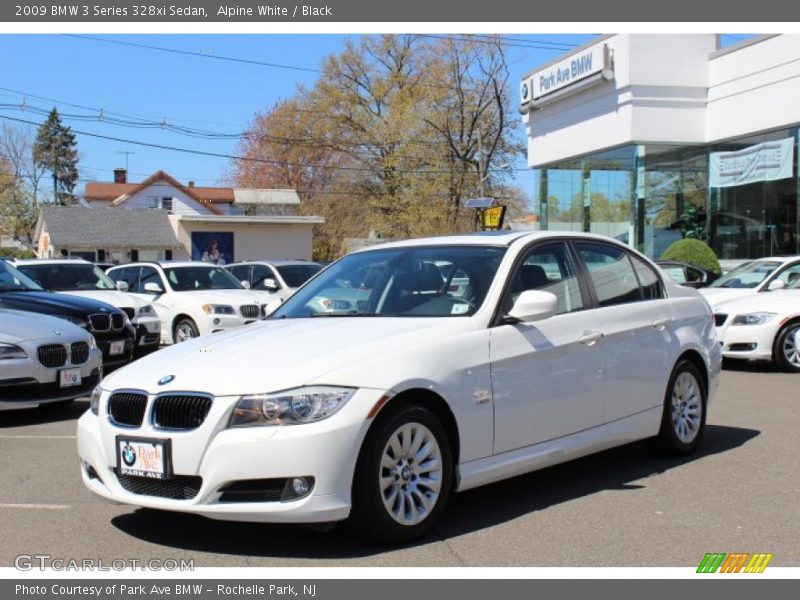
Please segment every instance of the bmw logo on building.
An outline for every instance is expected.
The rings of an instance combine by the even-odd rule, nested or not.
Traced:
[[[528,99],[529,93],[529,86],[527,82],[522,85],[522,100],[524,101]]]
[[[158,385],[165,385],[171,382],[175,379],[175,375],[167,375],[158,380]]]

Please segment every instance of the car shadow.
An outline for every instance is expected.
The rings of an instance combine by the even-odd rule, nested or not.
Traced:
[[[89,409],[89,398],[82,398],[65,405],[54,404],[31,408],[10,410],[0,412],[0,429],[58,422],[71,420],[75,421]]]
[[[786,374],[772,362],[760,361],[754,361],[731,359],[725,358],[722,364],[723,370],[739,372],[753,373]]]
[[[490,527],[575,499],[607,490],[633,490],[646,487],[645,478],[739,447],[760,434],[758,430],[709,424],[701,449],[689,458],[669,458],[661,456],[645,442],[638,442],[518,477],[454,495],[439,524],[425,537],[404,547],[421,546]],[[178,548],[190,551],[242,556],[308,559],[359,558],[395,550],[396,546],[378,545],[361,540],[346,527],[340,525],[328,532],[297,526],[227,522],[208,519],[199,516],[143,509],[138,509],[111,519],[113,526],[125,533],[144,541],[170,548]]]

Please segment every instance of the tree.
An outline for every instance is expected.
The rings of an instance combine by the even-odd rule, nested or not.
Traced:
[[[36,161],[33,151],[33,133],[30,129],[4,124],[0,131],[0,217],[0,224],[4,233],[18,239],[30,241],[38,214],[41,197],[41,182],[45,173],[45,167]]]
[[[58,111],[55,106],[50,113],[46,122],[40,125],[33,148],[34,155],[36,162],[44,166],[51,172],[53,181],[55,203],[66,206],[77,202],[77,198],[74,192],[79,176],[77,167],[78,159],[75,136],[69,127],[62,124]]]

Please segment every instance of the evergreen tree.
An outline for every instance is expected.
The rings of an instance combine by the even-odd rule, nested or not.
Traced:
[[[38,131],[34,145],[34,156],[36,161],[48,169],[52,174],[54,189],[54,197],[56,204],[67,206],[78,202],[74,191],[78,180],[76,140],[74,135],[69,127],[62,124],[61,120],[55,106],[50,113],[46,122],[42,124]]]

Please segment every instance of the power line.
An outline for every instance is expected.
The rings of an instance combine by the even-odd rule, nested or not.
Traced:
[[[184,153],[239,161],[314,169],[362,172],[374,173],[376,169],[368,167],[331,166],[300,163],[240,156],[230,154],[205,151],[127,139],[77,130],[71,130],[76,134],[130,144]],[[450,175],[450,171],[402,169],[394,169],[392,173],[399,174],[442,175]],[[0,118],[36,126],[41,126],[42,123],[1,115]],[[488,172],[504,173],[529,170],[520,168],[513,168],[509,169],[489,169]]]
[[[554,42],[553,45],[544,45],[544,43],[520,43],[516,41],[505,41],[508,40],[521,40],[521,38],[509,38],[501,36],[495,36],[471,34],[454,35],[434,34],[414,34],[418,36],[437,39],[448,40],[459,42],[470,42],[497,45],[498,42],[505,46],[533,49],[556,51],[568,51],[578,46],[565,44],[557,45]]]

